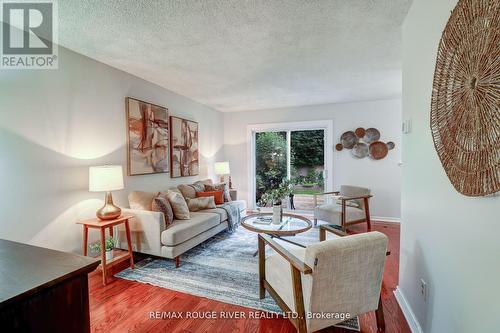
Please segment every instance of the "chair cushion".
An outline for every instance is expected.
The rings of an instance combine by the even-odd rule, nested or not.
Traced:
[[[295,304],[293,294],[290,263],[284,259],[280,254],[274,254],[266,258],[265,264],[266,278],[267,281],[292,311],[295,309]],[[288,249],[287,250],[304,262],[305,256],[305,248],[295,247],[291,248],[282,242],[279,243]]]
[[[166,230],[161,233],[161,241],[164,246],[175,246],[184,242],[196,236],[201,233],[210,229],[220,224],[220,216],[216,213],[196,212],[192,212],[190,220],[175,220]]]
[[[341,223],[342,206],[335,204],[323,204],[315,207],[314,212],[314,217],[317,219],[328,222],[334,224],[340,225]],[[366,217],[363,209],[358,208],[354,207],[346,206],[346,222],[349,222],[363,219]]]

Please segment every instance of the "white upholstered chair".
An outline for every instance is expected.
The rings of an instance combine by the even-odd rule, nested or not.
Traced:
[[[343,231],[345,232],[348,226],[354,224],[366,222],[367,224],[368,230],[371,230],[371,226],[369,206],[369,199],[372,197],[370,189],[354,186],[342,185],[339,192],[328,192],[314,195],[314,226],[316,226],[318,220],[326,221],[326,222],[340,226]],[[326,202],[322,204],[318,205],[318,196],[324,196],[327,195],[333,195],[335,199],[332,203]]]
[[[358,315],[372,311],[376,311],[377,326],[380,332],[385,330],[380,293],[388,240],[385,235],[379,232],[370,232],[351,236],[337,237],[311,245],[305,248],[284,246],[267,235],[259,235],[259,259],[260,299],[264,298],[266,290],[275,300],[282,310],[294,314],[289,317],[299,333],[312,332],[328,327]],[[330,231],[338,235],[345,235],[342,231],[323,225],[320,230],[320,239],[325,239],[325,231]],[[274,249],[276,254],[265,257],[265,245]],[[324,313],[330,318],[320,318]]]

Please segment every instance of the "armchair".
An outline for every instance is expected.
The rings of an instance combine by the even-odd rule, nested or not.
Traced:
[[[318,220],[322,220],[332,224],[340,225],[342,229],[345,232],[348,226],[354,224],[366,222],[368,230],[369,232],[371,229],[371,225],[369,205],[369,199],[372,197],[370,189],[353,186],[342,185],[340,192],[329,192],[313,195],[314,205],[314,226],[316,226]],[[323,196],[326,195],[338,195],[340,203],[335,202],[318,205],[318,196]]]
[[[336,238],[310,245],[305,248],[286,248],[267,235],[259,234],[259,263],[260,299],[264,298],[266,290],[272,296],[283,311],[293,314],[290,319],[299,333],[313,332],[333,325],[358,315],[375,310],[377,314],[377,325],[380,331],[384,329],[384,325],[380,293],[388,240],[386,236],[377,231],[349,236]],[[274,249],[276,253],[266,258],[265,253],[266,244]],[[323,229],[321,237],[325,237]]]

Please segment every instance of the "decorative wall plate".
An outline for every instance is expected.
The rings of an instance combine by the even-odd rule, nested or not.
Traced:
[[[354,156],[358,158],[363,158],[367,156],[368,154],[369,149],[367,144],[365,143],[360,142],[356,144],[355,144],[352,150],[353,157]]]
[[[341,151],[343,149],[343,145],[341,143],[337,143],[335,147],[337,151]]]
[[[440,40],[435,69],[431,103],[430,125],[434,144],[442,165],[450,181],[457,191],[468,196],[483,196],[500,191],[500,102],[500,0],[460,0],[452,12]]]
[[[388,149],[391,150],[395,148],[395,143],[391,141],[390,141],[386,143]]]
[[[368,128],[365,132],[365,134],[362,140],[368,144],[377,141],[380,139],[380,132],[375,128]]]
[[[359,139],[358,139],[353,131],[346,131],[348,132],[343,133],[341,137],[341,142],[343,146],[343,148],[350,149],[352,149],[355,144],[357,143]]]
[[[365,134],[365,129],[360,127],[356,129],[355,132],[356,136],[359,138],[363,138]]]
[[[386,144],[380,141],[377,141],[370,144],[369,149],[370,155],[373,159],[378,160],[383,159],[388,153],[388,148]]]

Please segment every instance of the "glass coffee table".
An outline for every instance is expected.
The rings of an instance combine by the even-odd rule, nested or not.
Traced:
[[[243,217],[241,221],[241,225],[248,230],[258,233],[264,233],[269,235],[273,238],[277,238],[281,240],[301,247],[306,247],[302,245],[284,238],[282,236],[295,236],[296,234],[304,232],[308,230],[312,227],[312,222],[308,219],[302,216],[293,214],[284,213],[282,220],[279,224],[272,223],[272,213],[256,213]],[[256,256],[257,252],[253,255]]]

